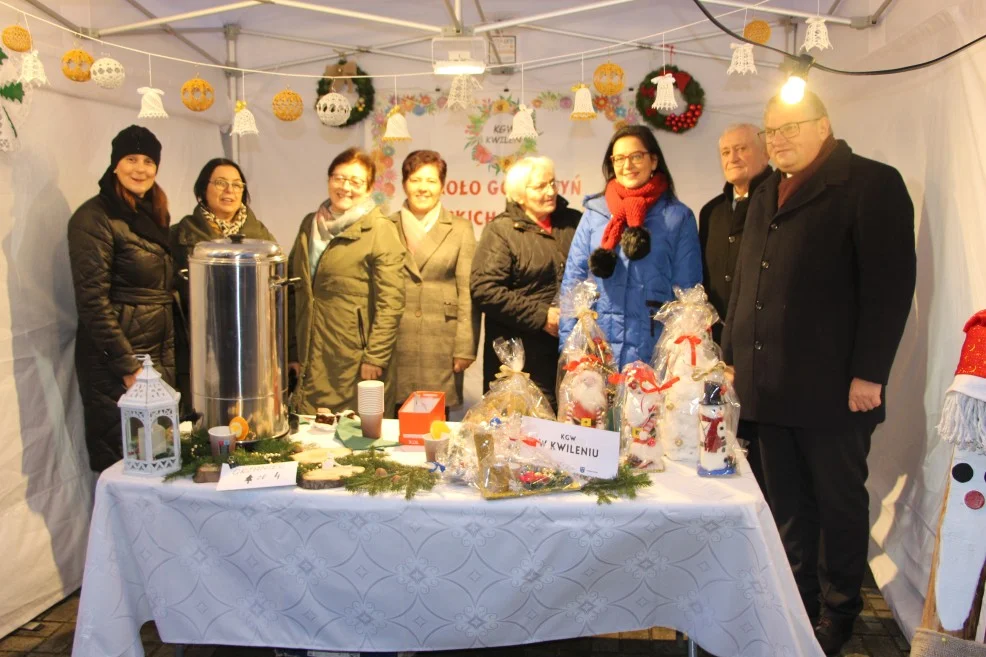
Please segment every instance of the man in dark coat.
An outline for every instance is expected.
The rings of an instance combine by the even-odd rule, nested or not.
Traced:
[[[726,128],[718,141],[720,160],[726,182],[722,193],[707,203],[700,212],[699,225],[699,238],[702,252],[703,272],[703,284],[710,300],[721,320],[712,326],[713,339],[720,344],[730,296],[734,271],[741,244],[751,193],[772,174],[764,142],[759,136],[757,127],[750,124],[735,124]],[[766,493],[755,423],[741,420],[737,433],[747,449],[747,461],[761,489]]]
[[[869,526],[866,460],[874,427],[885,418],[884,390],[911,305],[916,276],[913,207],[902,177],[894,168],[854,154],[844,141],[835,141],[825,107],[815,94],[806,93],[803,102],[789,106],[776,97],[767,104],[764,130],[768,151],[778,170],[756,189],[751,199],[724,334],[725,360],[735,367],[735,387],[742,403],[742,418],[758,422],[763,464],[771,507],[808,615],[819,619],[814,632],[826,654],[836,654],[851,635],[853,623],[862,608],[860,589],[866,569]]]

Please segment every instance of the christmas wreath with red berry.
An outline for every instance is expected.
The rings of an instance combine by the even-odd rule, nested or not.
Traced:
[[[678,133],[682,133],[694,128],[702,114],[705,100],[705,92],[699,83],[687,72],[670,65],[650,72],[639,85],[636,95],[636,106],[643,120],[654,128]],[[683,108],[679,108],[680,113],[664,113],[652,107],[657,87],[651,80],[667,73],[673,74],[676,87],[680,92],[685,104]]]

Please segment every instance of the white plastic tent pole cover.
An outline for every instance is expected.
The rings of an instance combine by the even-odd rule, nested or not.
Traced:
[[[815,18],[817,14],[762,4],[753,4],[731,0],[700,0],[702,4],[754,10],[758,12],[768,13],[791,17],[808,18]],[[836,16],[825,15],[821,16],[829,23],[851,26],[853,21],[849,18]]]
[[[438,33],[443,31],[442,27],[400,19],[354,11],[324,6],[297,0],[266,0],[267,3],[279,6],[283,6],[342,16],[415,29]]]
[[[503,21],[476,26],[472,31],[476,34],[494,31],[524,23],[534,22],[538,21],[572,14],[585,12],[635,1],[633,0],[603,0],[603,1],[535,15],[521,18],[505,20]]]

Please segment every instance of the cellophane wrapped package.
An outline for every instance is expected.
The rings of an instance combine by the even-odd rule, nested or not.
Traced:
[[[621,373],[616,378],[619,383],[616,394],[618,414],[620,418],[621,450],[621,460],[635,469],[647,472],[659,472],[664,470],[663,447],[660,437],[659,425],[664,405],[663,391],[658,383],[656,371],[649,365],[641,361],[636,361],[625,366]]]

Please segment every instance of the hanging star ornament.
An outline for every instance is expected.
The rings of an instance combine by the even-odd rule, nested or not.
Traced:
[[[748,73],[757,74],[757,70],[754,61],[753,48],[753,44],[741,44],[731,43],[732,55],[731,63],[727,71],[727,75],[740,74],[744,75]]]
[[[458,109],[467,110],[475,105],[475,100],[474,96],[475,92],[482,89],[481,84],[471,75],[459,75],[453,79],[446,106],[447,109],[454,110]]]
[[[661,111],[668,111],[678,109],[678,103],[674,95],[675,82],[674,77],[670,72],[653,78],[652,77],[651,82],[656,85],[655,98],[651,108]]]
[[[804,42],[801,48],[807,52],[814,48],[821,50],[834,48],[829,39],[827,29],[824,18],[817,16],[812,18],[807,18],[807,28]]]

